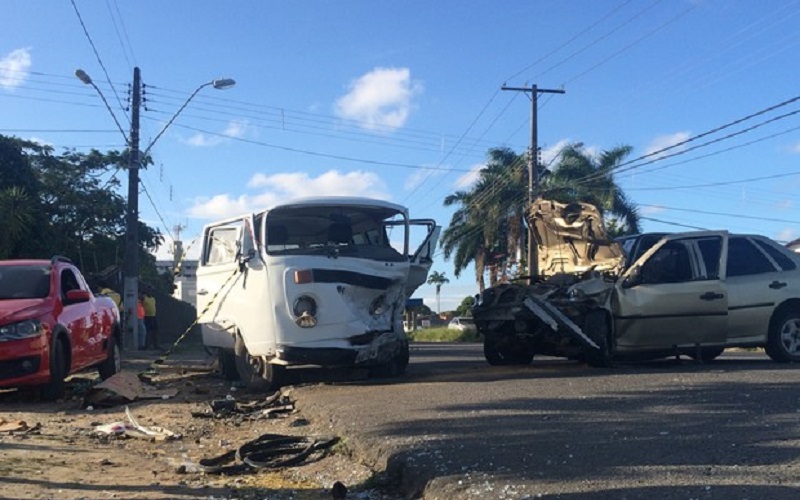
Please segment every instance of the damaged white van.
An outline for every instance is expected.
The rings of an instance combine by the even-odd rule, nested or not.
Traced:
[[[376,376],[390,376],[403,372],[409,360],[408,342],[402,324],[405,301],[427,278],[440,228],[431,219],[411,220],[405,207],[387,201],[350,197],[322,197],[302,199],[281,204],[264,211],[209,224],[204,228],[202,253],[197,273],[198,310],[204,345],[218,350],[222,372],[229,378],[239,377],[251,387],[280,386],[287,366],[365,366]],[[412,234],[421,243],[410,252]]]

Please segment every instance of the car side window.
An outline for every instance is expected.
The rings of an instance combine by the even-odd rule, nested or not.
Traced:
[[[666,243],[660,248],[643,264],[641,274],[643,284],[677,283],[691,281],[693,276],[689,254],[687,247],[679,241],[671,241]]]
[[[784,254],[782,250],[775,247],[764,241],[754,239],[754,242],[763,250],[770,255],[770,257],[785,271],[797,269],[796,263],[791,258]]]
[[[721,253],[722,241],[721,237],[710,237],[708,238],[701,238],[697,239],[697,245],[702,256],[706,272],[706,276],[697,279],[703,279],[714,280],[719,279],[719,265]]]
[[[81,288],[79,283],[76,277],[73,272],[69,269],[64,269],[61,273],[61,294],[65,297],[67,292],[71,290],[80,290]]]
[[[727,276],[732,277],[761,274],[776,271],[776,269],[763,253],[746,238],[738,237],[740,238],[730,238],[728,245]]]

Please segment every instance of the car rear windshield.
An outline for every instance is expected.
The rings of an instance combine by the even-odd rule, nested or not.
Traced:
[[[50,279],[51,269],[49,265],[16,265],[14,266],[0,266],[0,300],[43,298],[48,297],[50,286]]]

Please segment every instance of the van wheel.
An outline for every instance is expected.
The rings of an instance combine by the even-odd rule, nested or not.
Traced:
[[[792,311],[785,311],[774,318],[770,325],[766,349],[767,354],[775,361],[782,362],[796,362],[800,361],[800,313]]]
[[[102,380],[107,379],[121,371],[121,352],[119,342],[116,336],[112,335],[108,340],[108,351],[107,358],[102,363],[98,365],[98,372]]]
[[[231,349],[217,348],[216,352],[220,370],[224,379],[230,381],[236,381],[241,379],[237,368],[236,355]]]
[[[285,370],[284,366],[265,363],[262,359],[251,356],[248,351],[240,335],[236,335],[234,352],[236,372],[237,372],[241,381],[245,383],[249,389],[256,391],[275,390],[282,386]]]
[[[499,366],[517,364],[515,353],[513,349],[512,343],[495,337],[486,337],[484,340],[484,356],[488,363],[493,366]],[[527,363],[531,363],[529,359]]]
[[[47,401],[53,401],[63,397],[65,390],[65,379],[68,374],[68,360],[64,340],[56,339],[52,355],[50,367],[50,382],[42,388],[41,394],[43,399]]]

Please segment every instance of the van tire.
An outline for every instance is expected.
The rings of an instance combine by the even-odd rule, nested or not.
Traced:
[[[217,355],[220,371],[224,379],[230,381],[239,381],[241,378],[237,370],[236,356],[233,350],[221,348],[217,348]]]
[[[241,336],[237,334],[235,339],[234,354],[236,371],[240,377],[241,381],[245,383],[248,389],[255,391],[278,390],[283,383],[285,368],[284,366],[267,363],[262,359],[253,358],[249,353],[245,345]]]

